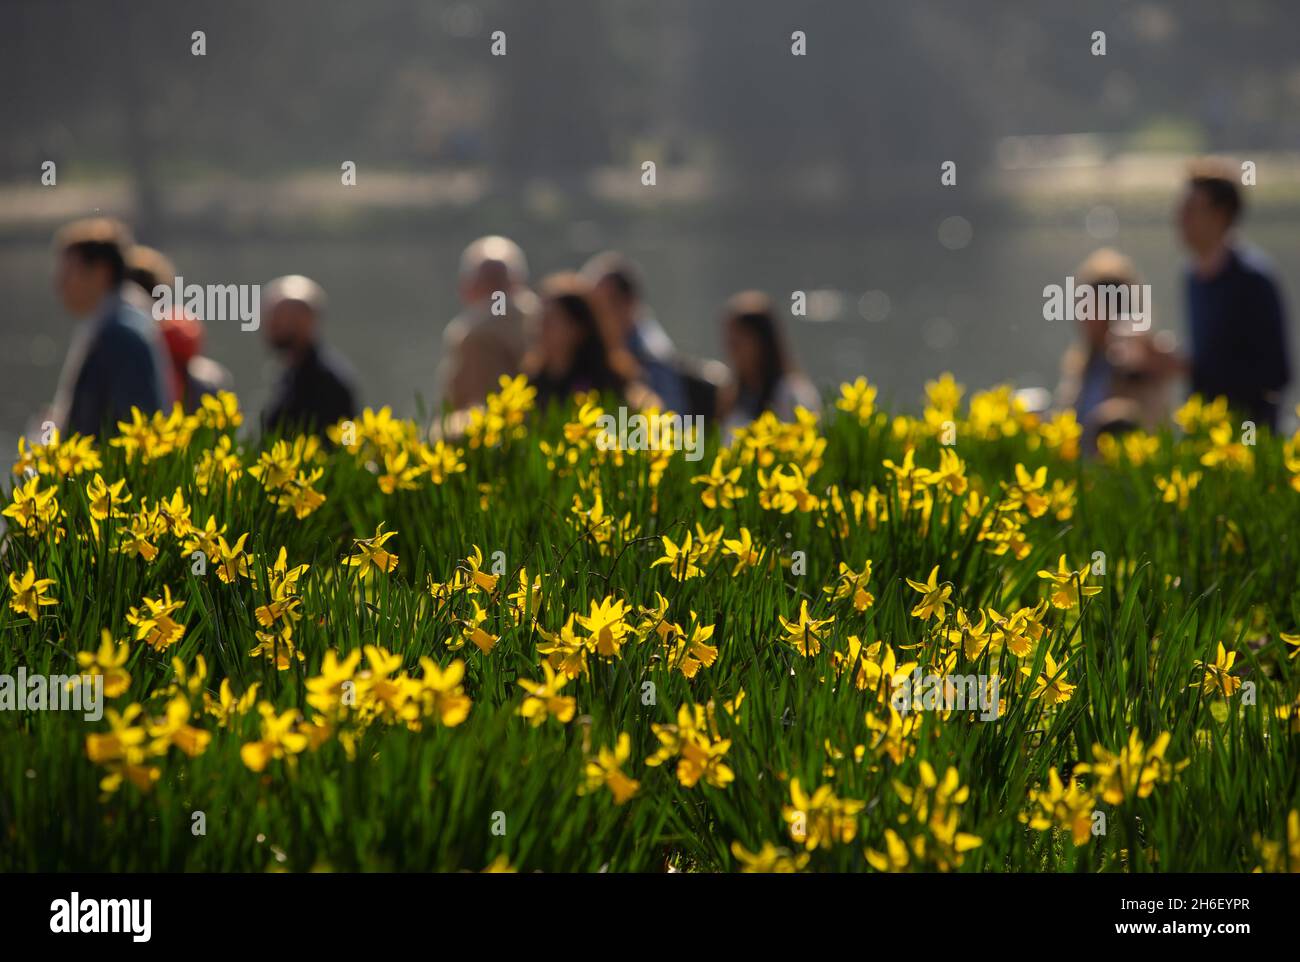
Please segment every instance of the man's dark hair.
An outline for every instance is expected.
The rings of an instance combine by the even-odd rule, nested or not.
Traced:
[[[108,218],[91,218],[73,222],[60,230],[55,239],[55,248],[61,253],[72,253],[86,265],[104,264],[108,266],[113,283],[120,286],[126,275],[126,256],[133,243],[130,232],[121,222]]]
[[[1229,225],[1237,222],[1243,207],[1243,201],[1234,170],[1224,162],[1207,158],[1194,161],[1189,168],[1189,182],[1192,187],[1204,192],[1212,206],[1227,213]]]
[[[594,286],[605,281],[612,283],[622,297],[628,300],[637,301],[642,297],[643,286],[639,270],[629,258],[617,252],[609,251],[597,255],[590,259],[582,269],[582,275],[587,282]]]

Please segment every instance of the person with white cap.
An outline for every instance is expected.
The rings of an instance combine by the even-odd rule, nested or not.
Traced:
[[[489,393],[499,390],[499,377],[520,374],[531,325],[538,309],[537,298],[528,287],[528,266],[521,247],[506,237],[491,235],[474,240],[462,253],[457,291],[464,310],[444,329],[442,358],[437,377],[439,398],[454,412],[483,403]]]

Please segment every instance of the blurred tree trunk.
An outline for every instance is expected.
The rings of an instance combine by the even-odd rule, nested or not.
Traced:
[[[130,175],[134,205],[133,230],[137,237],[153,238],[162,228],[163,214],[155,160],[160,147],[151,120],[156,85],[160,78],[151,67],[148,55],[151,38],[143,22],[141,8],[134,4],[123,4],[118,11],[124,39],[119,48],[121,66],[117,91],[125,138],[125,155]]]
[[[500,59],[503,74],[495,94],[500,122],[493,168],[500,188],[512,193],[523,188],[529,179],[538,178],[569,184],[577,183],[592,166],[608,162],[610,151],[606,115],[602,107],[601,65],[605,61],[608,44],[598,3],[588,0],[532,0],[511,9],[498,29],[490,19],[489,30],[504,29],[507,35],[507,54]]]

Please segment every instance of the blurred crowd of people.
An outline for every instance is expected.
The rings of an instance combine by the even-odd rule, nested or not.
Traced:
[[[631,407],[700,415],[730,431],[769,411],[789,421],[799,406],[818,413],[822,404],[813,383],[801,372],[787,339],[782,313],[766,294],[749,290],[730,297],[720,314],[720,339],[727,361],[705,361],[680,354],[650,308],[643,279],[633,261],[613,251],[596,255],[577,271],[553,274],[532,285],[524,252],[507,237],[487,236],[471,243],[461,257],[458,285],[461,313],[446,326],[436,381],[442,412],[432,430],[447,436],[497,387],[501,376],[526,375],[543,405],[596,389]],[[1189,353],[1177,352],[1168,333],[1152,334],[1125,317],[1110,316],[1105,297],[1079,319],[1079,336],[1064,355],[1055,404],[1075,411],[1090,443],[1101,433],[1156,427],[1168,418],[1172,384],[1185,376],[1193,393],[1226,397],[1233,408],[1259,425],[1276,429],[1281,397],[1291,378],[1286,318],[1278,286],[1261,257],[1238,242],[1236,230],[1243,211],[1242,193],[1230,166],[1199,160],[1191,168],[1176,220],[1190,257],[1184,286]],[[205,329],[198,313],[168,299],[164,310],[153,294],[172,285],[176,269],[162,252],[135,243],[123,224],[103,218],[73,222],[56,238],[57,290],[66,310],[81,320],[69,347],[49,416],[62,432],[101,435],[138,408],[145,413],[170,410],[175,401],[194,412],[202,396],[232,387],[229,371],[203,354]],[[261,335],[284,369],[261,420],[264,431],[317,431],[359,412],[355,377],[346,361],[323,342],[326,292],[307,276],[279,276],[261,288]],[[1076,272],[1076,287],[1140,286],[1140,273],[1125,254],[1107,248],[1092,254]]]
[[[113,431],[118,422],[130,421],[132,407],[146,414],[171,410],[176,402],[192,414],[206,395],[233,388],[233,378],[224,366],[203,354],[206,326],[197,311],[168,297],[177,277],[174,265],[162,252],[134,242],[127,227],[113,219],[93,218],[68,224],[56,237],[56,289],[65,309],[78,320],[47,418],[63,433],[97,437]],[[355,379],[347,363],[321,342],[320,324],[327,298],[319,285],[307,277],[293,275],[277,278],[260,288],[258,325],[268,348],[282,361],[283,373],[261,420],[266,430],[316,432],[358,412]]]
[[[526,374],[541,406],[591,390],[612,394],[630,408],[668,410],[730,425],[746,424],[767,410],[791,420],[797,405],[819,412],[820,396],[793,361],[775,305],[766,295],[752,290],[731,297],[723,313],[722,331],[729,364],[703,361],[680,354],[646,303],[641,275],[630,259],[611,251],[594,256],[578,271],[552,274],[530,289],[526,258],[519,246],[505,237],[493,236],[474,241],[462,255],[459,287],[463,310],[445,329],[438,393],[450,413],[441,426],[454,434],[457,417],[483,401],[504,375]]]

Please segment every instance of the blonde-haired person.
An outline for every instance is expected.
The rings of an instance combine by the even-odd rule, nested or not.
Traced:
[[[722,318],[723,336],[733,378],[720,394],[720,413],[724,430],[733,431],[769,411],[784,421],[793,421],[798,406],[820,414],[822,400],[813,384],[798,368],[790,352],[772,300],[761,291],[745,291],[733,295],[726,303]]]
[[[1078,337],[1063,355],[1056,401],[1061,408],[1073,408],[1085,432],[1085,445],[1091,450],[1098,434],[1136,428],[1152,431],[1168,419],[1170,386],[1183,364],[1167,344],[1147,331],[1136,330],[1130,316],[1111,316],[1112,298],[1106,295],[1108,288],[1123,292],[1117,301],[1124,306],[1142,281],[1130,257],[1108,247],[1093,252],[1076,270],[1076,291],[1091,288],[1093,310],[1078,309]],[[1134,303],[1130,315],[1137,309]]]

